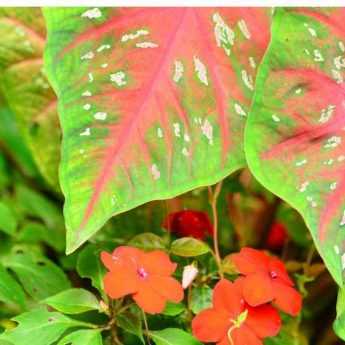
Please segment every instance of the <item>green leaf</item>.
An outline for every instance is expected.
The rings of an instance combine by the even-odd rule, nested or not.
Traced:
[[[0,263],[0,301],[7,303],[13,303],[17,304],[22,307],[26,306],[25,305],[25,296],[24,292],[22,288],[17,282],[7,271]]]
[[[16,345],[26,345],[30,344],[39,345],[50,345],[59,339],[62,334],[70,328],[84,326],[84,323],[71,319],[68,317],[56,312],[49,312],[43,309],[38,309],[20,315],[14,318],[14,321],[18,322],[18,326],[16,328],[7,331],[0,335],[0,340],[8,341]]]
[[[22,136],[17,127],[18,127],[15,121],[14,114],[10,110],[5,104],[1,104],[1,98],[0,100],[0,116],[2,125],[0,127],[0,141],[7,149],[11,154],[11,156],[22,170],[25,175],[32,177],[37,176],[38,172],[35,164],[32,157],[31,153],[23,141]]]
[[[345,340],[345,289],[343,288],[339,289],[338,293],[337,306],[337,317],[335,321],[334,322],[333,327],[335,332],[341,339]]]
[[[54,203],[43,195],[32,189],[19,183],[16,187],[16,198],[15,202],[22,208],[27,216],[36,217],[40,218],[48,228],[45,237],[45,241],[54,248],[59,251],[63,250],[65,246],[65,237],[64,220],[60,208]]]
[[[17,225],[17,221],[12,211],[5,203],[0,201],[0,230],[1,230],[10,235],[14,235],[16,231]]]
[[[198,341],[197,341],[193,336],[186,332],[182,330],[174,328],[169,328],[159,331],[150,331],[149,334],[152,339],[155,343],[157,345],[203,345]]]
[[[24,253],[18,253],[10,255],[4,262],[5,265],[15,272],[24,288],[30,296],[31,295],[35,300],[42,300],[63,290],[70,288],[70,284],[64,272],[56,265],[51,261],[43,256],[34,254],[32,255]]]
[[[176,316],[180,314],[186,310],[186,308],[184,304],[180,303],[167,302],[166,306],[163,312],[162,313],[163,315],[172,316]]]
[[[101,331],[99,330],[78,330],[68,335],[61,340],[60,341],[57,345],[103,345],[102,337],[101,335]]]
[[[117,325],[125,331],[127,332],[135,335],[140,339],[143,344],[145,344],[145,342],[143,336],[142,325],[141,318],[139,313],[125,312],[120,314],[116,317],[116,319]]]
[[[60,175],[61,185],[66,198],[65,211],[67,230],[67,253],[73,251],[99,230],[110,217],[152,200],[169,198],[201,186],[213,184],[246,164],[242,147],[243,130],[253,91],[256,63],[259,63],[269,41],[270,9],[249,8],[245,10],[233,8],[155,8],[141,10],[100,8],[46,8],[45,13],[48,31],[45,60],[48,76],[58,96],[60,117],[64,135]],[[187,40],[183,32],[189,32]],[[166,24],[162,30],[162,21]]]
[[[40,171],[49,183],[58,190],[58,167],[60,152],[60,132],[56,106],[56,97],[46,78],[45,72],[43,68],[43,52],[45,45],[45,24],[40,8],[20,8],[2,8],[0,12],[0,37],[4,37],[0,57],[0,85],[7,102],[16,117],[18,126],[31,151]]]
[[[106,271],[100,260],[100,255],[101,249],[96,246],[97,245],[89,244],[82,249],[78,257],[77,264],[77,270],[79,274],[82,278],[87,278],[91,279],[93,286],[99,290],[102,294],[104,293],[103,284],[103,278]]]
[[[212,297],[213,293],[211,288],[209,286],[205,285],[204,286],[193,288],[192,292],[191,299],[190,307],[194,314],[198,314],[199,312],[212,306]]]
[[[344,265],[343,261],[345,236],[344,161],[344,107],[344,69],[337,64],[343,60],[344,51],[345,33],[342,26],[344,8],[313,8],[307,9],[277,8],[274,13],[272,31],[272,39],[258,72],[255,95],[245,134],[245,147],[248,164],[255,177],[268,189],[299,211],[311,232],[317,248],[330,272],[340,287],[344,284]],[[340,24],[341,30],[335,30]]]
[[[193,257],[205,254],[211,251],[208,245],[200,240],[194,238],[188,237],[183,237],[185,238],[178,239],[173,242],[171,246],[171,253],[179,256],[186,257]]]
[[[164,250],[166,247],[164,240],[159,236],[153,233],[144,233],[137,235],[131,239],[128,243],[129,245],[140,248],[144,250],[149,250],[147,251],[158,249]]]
[[[43,303],[47,304],[57,310],[63,313],[68,314],[77,314],[92,310],[99,310],[99,303],[96,297],[90,292],[84,289],[75,288],[71,289],[65,290],[59,293],[44,300]]]

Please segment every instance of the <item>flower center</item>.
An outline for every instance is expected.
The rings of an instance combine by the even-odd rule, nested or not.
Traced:
[[[278,275],[275,271],[271,271],[270,274],[270,275],[272,279],[276,279],[278,276]]]
[[[140,278],[145,279],[148,275],[148,274],[142,266],[141,268],[140,268],[137,270],[138,274],[140,277]]]
[[[248,311],[246,308],[241,314],[240,313],[236,319],[231,319],[232,326],[229,329],[227,333],[228,338],[231,345],[235,344],[234,343],[231,334],[234,329],[239,328],[240,328],[245,321],[246,321],[248,315]]]

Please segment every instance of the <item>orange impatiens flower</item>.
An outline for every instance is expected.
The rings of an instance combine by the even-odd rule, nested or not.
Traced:
[[[263,345],[262,341],[264,338],[277,335],[281,326],[281,320],[277,311],[271,306],[267,304],[257,307],[252,307],[245,303],[242,294],[243,282],[243,278],[239,278],[233,283],[225,279],[218,282],[213,291],[213,307],[202,311],[192,320],[192,330],[195,337],[203,342],[208,342],[217,343],[217,345]]]
[[[134,300],[145,312],[153,314],[163,312],[167,301],[171,301],[177,303],[183,299],[183,290],[181,284],[171,276],[174,272],[176,268],[176,264],[171,262],[167,254],[162,251],[158,250],[150,252],[145,252],[136,248],[126,246],[122,246],[115,249],[112,254],[105,252],[101,252],[101,259],[103,263],[109,271],[104,278],[104,283],[105,291],[111,298],[117,299],[131,294]]]
[[[243,295],[247,303],[254,307],[266,303],[271,302],[283,311],[295,317],[300,312],[302,305],[302,298],[299,292],[294,289],[294,283],[290,278],[285,268],[284,263],[275,257],[271,257],[262,251],[257,250],[250,248],[242,248],[239,254],[231,254],[231,258],[237,270],[245,276],[243,284]]]

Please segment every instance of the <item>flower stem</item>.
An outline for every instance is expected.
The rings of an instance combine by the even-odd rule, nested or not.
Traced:
[[[212,187],[209,187],[209,194],[210,204],[212,209],[213,221],[213,240],[215,257],[219,272],[220,277],[222,278],[224,277],[222,269],[221,258],[219,249],[218,228],[218,219],[217,206],[217,202],[222,186],[222,181],[216,185],[216,186],[213,192]]]
[[[151,345],[150,339],[149,330],[148,324],[145,312],[142,309],[143,318],[145,329],[146,332],[148,345]]]

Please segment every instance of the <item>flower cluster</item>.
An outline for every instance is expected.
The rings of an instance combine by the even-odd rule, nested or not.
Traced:
[[[240,275],[234,282],[222,278],[216,285],[213,292],[213,306],[202,311],[192,320],[192,330],[195,337],[201,341],[216,343],[220,345],[262,345],[264,338],[277,335],[281,326],[281,320],[277,308],[295,317],[300,312],[302,302],[301,295],[296,291],[283,263],[279,259],[272,257],[261,251],[249,248],[243,248],[240,253],[232,254],[231,258]],[[125,246],[120,246],[111,253],[101,252],[101,260],[109,271],[104,278],[104,287],[107,294],[113,299],[117,299],[130,295],[142,310],[151,314],[162,313],[168,301],[181,302],[184,296],[182,285],[171,276],[175,272],[176,266],[165,252],[158,250],[146,252],[136,248]],[[198,272],[196,268],[192,265],[185,267],[183,283],[185,287],[189,286]]]
[[[276,258],[271,257],[263,252],[249,248],[243,248],[240,253],[230,256],[241,276],[233,283],[224,279],[217,284],[213,293],[213,307],[203,311],[195,317],[192,323],[192,329],[195,337],[204,342],[214,342],[218,345],[262,345],[264,338],[277,335],[280,329],[281,321],[278,311],[272,305],[293,316],[297,315],[301,311],[302,297],[293,287],[293,283],[287,273],[283,263]]]

